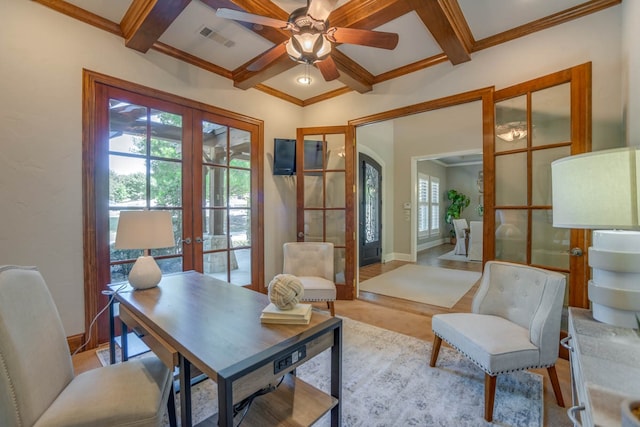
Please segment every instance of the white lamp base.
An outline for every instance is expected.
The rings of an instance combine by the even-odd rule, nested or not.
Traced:
[[[591,302],[594,319],[609,324],[622,327],[638,329],[638,321],[635,316],[640,314],[640,250],[640,232],[628,231],[600,231],[593,231],[593,247],[589,248],[589,264],[593,269],[593,280],[589,281],[588,295]]]
[[[157,286],[161,279],[162,273],[154,258],[151,256],[140,256],[138,258],[129,274],[128,279],[130,285],[136,289],[148,289]]]

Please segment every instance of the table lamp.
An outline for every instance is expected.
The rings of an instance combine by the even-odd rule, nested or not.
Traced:
[[[605,323],[628,328],[639,328],[636,315],[640,315],[640,231],[639,217],[640,213],[640,177],[638,173],[640,166],[640,147],[628,147],[619,149],[606,150],[566,157],[552,162],[553,227],[593,229],[592,245],[589,249],[589,265],[592,269],[592,277],[588,284],[588,294],[594,319]]]
[[[115,249],[144,249],[144,255],[137,258],[128,276],[128,280],[132,287],[139,289],[145,289],[155,287],[160,281],[162,273],[154,258],[149,255],[149,250],[154,249],[175,246],[171,216],[170,211],[156,211],[145,210],[141,211],[121,211],[118,224],[115,245]]]

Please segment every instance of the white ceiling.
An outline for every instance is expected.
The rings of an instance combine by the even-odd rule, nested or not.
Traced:
[[[198,0],[192,0],[161,36],[158,41],[215,65],[231,73],[272,47],[273,43],[235,21],[217,17],[213,8]],[[376,48],[344,44],[335,48],[374,76],[392,71],[396,72],[411,64],[443,53],[443,49],[414,10],[392,20],[374,29],[399,34],[399,45],[392,51]],[[587,3],[602,3],[607,0],[456,0],[475,42],[552,15],[558,14]],[[316,68],[299,65],[259,83],[272,89],[302,101],[346,87],[339,79],[326,83]],[[134,0],[66,0],[71,4],[119,24]],[[274,5],[288,13],[298,8],[306,6],[306,0],[266,0],[258,3],[262,6]],[[297,84],[295,78],[308,72],[312,79],[310,87]],[[205,37],[198,33],[205,26],[215,31],[213,37]],[[335,10],[343,6],[349,9],[351,1],[357,4],[355,0],[339,0]],[[442,2],[455,4],[455,0]],[[469,54],[473,61],[473,48]]]

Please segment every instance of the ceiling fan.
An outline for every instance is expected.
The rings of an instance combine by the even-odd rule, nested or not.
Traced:
[[[335,63],[330,55],[333,43],[342,43],[381,48],[391,50],[396,47],[399,39],[398,34],[394,33],[339,27],[329,27],[329,15],[339,0],[308,0],[307,6],[294,10],[286,21],[220,7],[216,12],[217,16],[229,19],[277,28],[290,31],[292,37],[285,42],[276,46],[246,68],[250,71],[258,71],[277,59],[286,52],[294,61],[317,66],[326,81],[330,81],[339,77],[339,73]]]

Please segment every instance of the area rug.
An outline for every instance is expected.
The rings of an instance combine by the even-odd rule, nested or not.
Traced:
[[[455,250],[451,251],[439,256],[437,259],[444,260],[457,261],[464,262],[481,263],[481,260],[471,260],[466,257],[468,256],[462,255],[457,255],[455,254]]]
[[[465,295],[478,280],[482,274],[477,272],[449,269],[411,264],[406,264],[396,269],[360,283],[359,289],[365,291],[442,307],[451,308]]]
[[[537,427],[543,424],[542,376],[524,371],[500,375],[497,380],[494,415],[494,423],[484,422],[484,373],[456,351],[443,346],[435,368],[428,367],[432,344],[415,338],[346,318],[343,318],[342,393],[342,420],[344,426],[362,427],[381,426],[500,426]],[[207,380],[192,387],[192,400],[194,425],[217,413],[217,390],[214,381]],[[330,389],[330,351],[327,350],[299,367],[296,374],[303,380],[326,392]],[[330,420],[327,414],[314,426],[330,426]],[[105,353],[104,361],[108,360],[108,349],[98,351]]]

